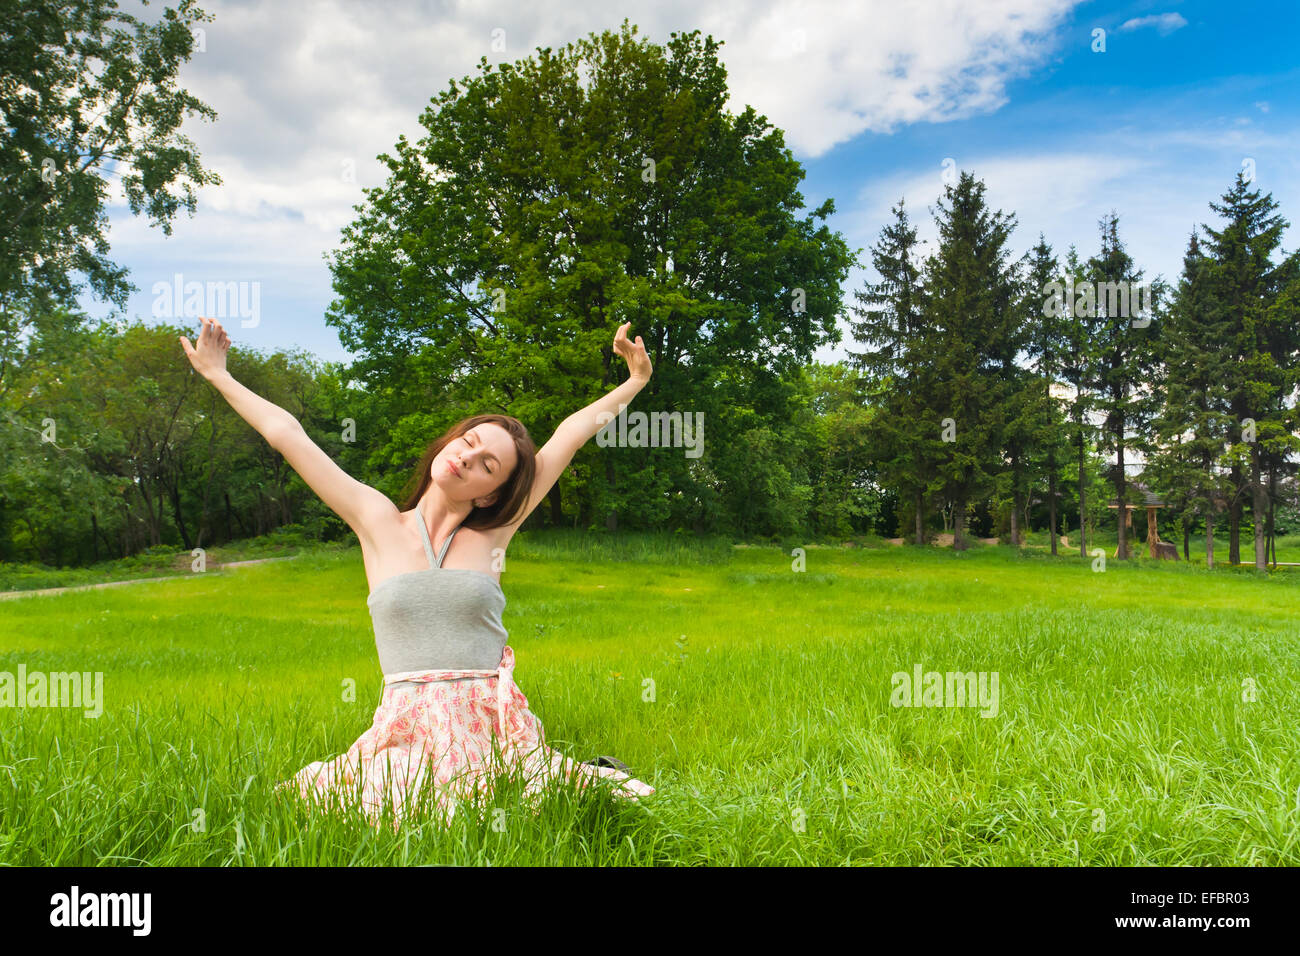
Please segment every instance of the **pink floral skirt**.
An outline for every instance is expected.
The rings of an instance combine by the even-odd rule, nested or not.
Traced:
[[[655,789],[619,770],[575,762],[545,745],[543,725],[513,681],[514,652],[507,644],[497,670],[452,670],[407,672],[385,675],[385,691],[370,728],[343,754],[328,761],[315,761],[276,787],[276,791],[296,791],[301,797],[330,805],[357,805],[375,825],[385,807],[391,807],[395,829],[416,799],[431,797],[447,822],[452,819],[458,799],[475,793],[490,796],[493,779],[504,770],[525,779],[524,796],[538,796],[554,781],[566,781],[583,788],[597,782],[609,784],[611,795],[632,800],[653,794]]]

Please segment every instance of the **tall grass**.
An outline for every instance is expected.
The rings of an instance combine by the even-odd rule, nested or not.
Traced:
[[[359,551],[323,552],[222,574],[7,601],[0,605],[0,671],[103,671],[106,709],[97,720],[70,709],[0,709],[0,863],[24,865],[703,864],[825,864],[1274,865],[1299,863],[1300,763],[1294,740],[1300,721],[1300,574],[1208,571],[1185,563],[1108,561],[1103,573],[1073,553],[899,548],[807,548],[801,572],[788,550],[664,539],[524,534],[513,541],[502,578],[518,683],[545,726],[549,743],[577,759],[614,754],[659,792],[637,805],[596,792],[555,792],[535,815],[510,785],[444,827],[430,812],[395,831],[274,796],[273,787],[309,762],[342,753],[368,726],[381,688]],[[924,670],[999,673],[998,715],[983,718],[975,707],[892,707],[893,676]]]

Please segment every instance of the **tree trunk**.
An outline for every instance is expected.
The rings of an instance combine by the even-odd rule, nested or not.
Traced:
[[[1085,445],[1081,429],[1079,441],[1078,474],[1079,522],[1079,537],[1080,557],[1086,560],[1088,556],[1086,542],[1085,518],[1086,510],[1086,480]]]
[[[1212,569],[1214,565],[1214,542],[1213,529],[1214,525],[1213,504],[1211,504],[1209,510],[1206,515],[1206,551],[1207,569]]]
[[[1114,483],[1116,488],[1118,524],[1118,542],[1116,556],[1118,560],[1127,560],[1129,556],[1127,533],[1129,511],[1126,500],[1126,480],[1123,443],[1121,439],[1116,442],[1117,457],[1116,470]],[[1122,423],[1120,427],[1122,435]]]
[[[1014,490],[1012,508],[1010,519],[1010,533],[1012,546],[1018,549],[1021,545],[1019,519],[1019,514],[1021,499],[1020,494],[1018,490]]]
[[[116,549],[102,528],[97,525],[97,515],[92,514],[92,517],[95,521],[95,529],[105,545],[107,555],[111,558],[125,556]]]
[[[1269,474],[1269,489],[1268,518],[1266,550],[1266,556],[1271,553],[1271,564],[1275,571],[1277,565],[1275,531],[1275,517],[1277,497],[1276,490],[1276,468],[1271,468]]]
[[[148,543],[145,547],[150,547],[160,544],[158,525],[154,510],[154,505],[145,488],[146,482],[142,476],[134,485],[147,515],[146,527],[148,532]]]
[[[1190,527],[1186,512],[1182,517],[1183,542],[1184,560],[1190,562],[1190,555],[1189,551],[1190,543]]]
[[[552,526],[557,527],[561,527],[563,523],[562,502],[560,482],[558,479],[548,492],[548,498],[550,506],[550,518]]]
[[[1238,493],[1241,483],[1241,474],[1238,466],[1234,465],[1230,473],[1232,492],[1229,513],[1229,530],[1230,534],[1229,547],[1229,565],[1235,565],[1240,563],[1240,553],[1239,530],[1241,511],[1241,501]]]
[[[607,487],[612,493],[614,488],[615,474],[612,455],[605,455],[605,468]],[[611,508],[606,519],[606,529],[611,532],[617,531],[618,523],[618,517],[616,509]]]
[[[1268,507],[1268,491],[1263,481],[1262,453],[1259,444],[1255,442],[1252,446],[1252,496],[1254,552],[1254,561],[1256,570],[1264,571],[1267,561],[1267,551],[1265,541],[1265,530]]]
[[[45,564],[49,563],[45,560],[45,554],[41,547],[42,536],[38,534],[36,529],[31,520],[27,515],[23,515],[22,520],[27,526],[32,549],[36,556],[39,563]]]
[[[953,546],[955,551],[966,551],[966,543],[964,534],[966,501],[962,499],[955,503],[953,518],[954,538]]]
[[[1268,524],[1265,548],[1266,558],[1271,554],[1269,562],[1275,571],[1277,564],[1275,537],[1274,532],[1274,524],[1276,504],[1270,499],[1268,510]]]
[[[1049,526],[1050,552],[1052,556],[1057,556],[1058,546],[1056,504],[1057,500],[1056,475],[1054,456],[1049,456]]]
[[[924,543],[924,517],[923,513],[924,503],[924,491],[918,488],[915,494],[915,544],[921,547]]]
[[[184,550],[188,551],[198,546],[196,542],[192,542],[188,529],[184,521],[180,499],[179,488],[174,486],[169,490],[173,513],[173,519],[181,536]]]
[[[210,497],[216,460],[213,450],[215,442],[215,428],[209,426],[208,465],[207,473],[204,481],[200,512],[194,547],[204,548],[208,534],[212,532],[209,515]]]
[[[234,540],[233,530],[230,525],[232,515],[241,537],[249,537],[248,531],[238,511],[234,511],[231,506],[228,492],[224,493],[227,518],[227,541]]]

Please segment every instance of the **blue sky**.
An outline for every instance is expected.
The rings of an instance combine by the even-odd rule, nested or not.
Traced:
[[[1300,141],[1297,124],[1300,4],[1287,0],[1129,0],[932,0],[844,3],[579,2],[493,3],[221,2],[201,4],[216,20],[204,26],[203,48],[182,68],[181,83],[220,114],[215,123],[188,120],[184,130],[225,183],[200,190],[197,214],[177,217],[171,238],[119,202],[109,208],[111,256],[138,286],[127,315],[155,323],[155,284],[229,283],[258,292],[257,324],[223,321],[235,344],[259,349],[302,348],[328,361],[349,359],[323,315],[333,296],[324,254],[334,249],[363,187],[383,184],[386,169],[374,159],[403,135],[420,138],[419,111],[451,79],[475,74],[478,60],[510,61],[631,20],[640,36],[664,44],[671,32],[697,29],[722,41],[734,114],[750,103],[785,133],[786,144],[808,172],[801,190],[810,209],[833,196],[837,210],[829,222],[869,264],[868,252],[901,197],[925,241],[935,236],[929,208],[942,193],[945,160],[984,179],[990,204],[1018,216],[1011,242],[1019,255],[1043,233],[1059,255],[1073,242],[1084,257],[1097,251],[1097,220],[1112,208],[1120,215],[1120,236],[1146,276],[1175,280],[1192,226],[1220,223],[1208,204],[1219,199],[1244,163],[1287,218],[1300,221]],[[846,305],[872,274],[869,268],[852,270],[844,287]],[[825,362],[841,358],[853,343],[846,341],[817,353]],[[109,307],[83,295],[82,306],[93,316],[107,315]],[[1298,245],[1294,226],[1283,237],[1288,252]],[[197,330],[197,310],[181,314]]]

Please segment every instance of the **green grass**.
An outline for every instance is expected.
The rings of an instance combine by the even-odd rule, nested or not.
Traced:
[[[11,865],[436,864],[766,865],[772,864],[1291,865],[1300,862],[1300,761],[1294,741],[1300,721],[1300,574],[1206,569],[1184,563],[1108,561],[1103,574],[1078,557],[983,546],[961,555],[949,549],[808,547],[801,573],[786,550],[696,545],[677,536],[614,539],[532,533],[513,541],[503,579],[517,681],[546,728],[549,743],[578,759],[613,753],[659,791],[638,806],[597,794],[556,794],[535,817],[503,789],[494,803],[504,814],[459,816],[447,829],[428,816],[395,833],[275,800],[271,788],[309,762],[341,754],[369,725],[381,685],[359,551],[323,552],[219,575],[12,600],[0,603],[0,670],[103,671],[106,710],[97,720],[66,709],[0,709],[0,863]],[[975,708],[891,707],[892,674],[924,670],[999,673],[999,713],[986,719]],[[346,679],[356,681],[356,703],[341,699]]]
[[[192,552],[173,545],[158,545],[126,558],[107,560],[83,567],[53,568],[45,564],[0,562],[0,591],[28,590],[89,585],[109,581],[133,580],[189,574],[196,559]],[[205,547],[205,563],[213,567],[226,563],[296,555],[306,548],[314,551],[347,549],[345,544],[317,545],[297,525],[281,528],[267,535],[234,541],[218,546]]]
[[[1275,539],[1278,563],[1300,563],[1300,535],[1279,536]],[[1105,548],[1108,555],[1113,555],[1117,544],[1117,534],[1113,529],[1089,535],[1088,546],[1089,550],[1096,546]],[[1226,533],[1216,528],[1215,541],[1215,567],[1228,565],[1229,541]],[[1248,528],[1243,528],[1239,541],[1241,560],[1244,564],[1253,565],[1254,559],[1253,532]],[[1205,535],[1201,534],[1189,537],[1189,554],[1191,562],[1203,567],[1205,563]],[[1162,526],[1160,530],[1161,540],[1176,544],[1180,561],[1184,560],[1181,531]],[[1146,529],[1144,518],[1139,524],[1129,542],[1131,547],[1141,546],[1142,555],[1146,553]],[[1049,548],[1050,542],[1046,532],[1040,531],[1026,536],[1026,546]],[[1062,553],[1072,552],[1077,555],[1079,539],[1077,529],[1072,529],[1069,536],[1070,548],[1058,544],[1058,551]]]

